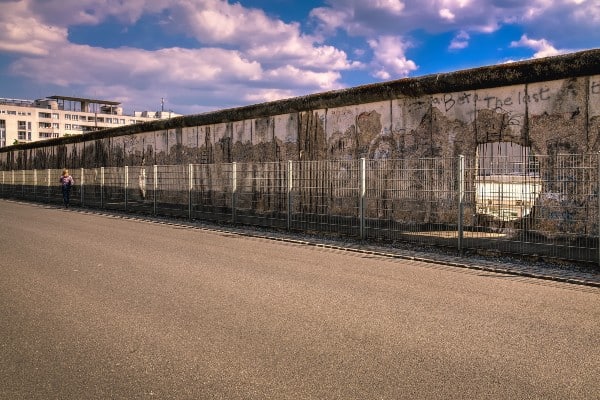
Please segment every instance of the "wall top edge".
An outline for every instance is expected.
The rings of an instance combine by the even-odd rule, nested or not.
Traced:
[[[214,111],[206,113],[184,116],[109,129],[88,134],[41,141],[1,148],[0,152],[37,148],[49,145],[76,143],[145,132],[230,122],[307,111],[398,99],[404,97],[416,97],[450,92],[467,91],[580,77],[585,76],[600,75],[600,48],[556,56],[456,71],[370,84],[338,90],[313,94],[270,102]]]

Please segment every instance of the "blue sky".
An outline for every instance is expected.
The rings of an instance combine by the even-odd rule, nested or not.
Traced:
[[[34,99],[54,95],[85,97],[122,101],[125,112],[161,109],[161,98],[165,98],[165,109],[184,114],[190,114],[340,89],[359,85],[555,55],[600,47],[600,0],[243,0],[237,1],[209,0],[0,0],[0,98]]]

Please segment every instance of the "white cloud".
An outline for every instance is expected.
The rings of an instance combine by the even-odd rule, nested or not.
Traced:
[[[369,41],[369,45],[373,49],[374,55],[373,67],[374,69],[374,76],[381,79],[386,80],[393,78],[405,77],[418,68],[412,60],[408,60],[405,55],[405,50],[411,45],[398,37],[390,36],[382,36]]]
[[[445,20],[452,21],[455,19],[455,15],[449,9],[445,8],[444,8],[439,11],[439,13],[440,17]]]
[[[530,48],[537,51],[536,52],[533,57],[538,58],[552,56],[567,52],[558,50],[549,42],[545,39],[538,40],[530,39],[526,35],[522,35],[519,41],[515,41],[511,42],[510,47],[523,47]]]
[[[221,0],[89,0],[23,0],[16,2],[3,1],[0,16],[0,53],[14,53],[18,58],[11,65],[11,73],[42,85],[51,82],[81,96],[103,96],[121,101],[144,102],[146,98],[167,97],[171,99],[201,97],[204,104],[240,105],[253,100],[265,101],[342,87],[340,71],[360,67],[360,63],[349,60],[345,52],[333,46],[320,43],[321,37],[302,34],[299,23],[289,23],[267,16],[262,10],[246,8],[239,4]],[[124,30],[145,14],[150,14],[161,19],[157,34],[182,33],[198,40],[198,49],[171,48],[148,50],[124,47],[116,48],[104,48],[70,43],[68,33],[71,26],[101,24],[110,18],[120,20]]]
[[[453,39],[450,44],[449,49],[452,50],[459,50],[468,47],[469,43],[470,36],[467,32],[463,31],[460,31]]]
[[[2,12],[0,12],[0,52],[42,56],[48,54],[52,48],[66,42],[68,32],[66,28],[44,24],[39,16],[29,13],[26,2],[7,2],[2,5]]]

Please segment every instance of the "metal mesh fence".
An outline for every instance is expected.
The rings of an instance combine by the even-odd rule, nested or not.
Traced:
[[[320,161],[298,162],[292,163],[292,176],[290,200],[290,208],[291,228],[297,230],[343,234],[351,236],[360,236],[360,160],[350,160],[348,161]]]
[[[223,164],[211,164],[191,165],[192,174],[190,196],[190,218],[204,219],[210,221],[233,221],[233,164],[229,163]]]
[[[440,245],[456,246],[458,234],[457,218],[459,214],[457,195],[457,164],[455,158],[427,158],[412,160],[403,159],[397,160],[372,160],[368,162],[366,185],[366,225],[368,237],[392,240],[403,240],[420,243],[432,243]]]
[[[477,160],[468,160],[465,172],[468,184],[465,194],[465,224],[464,243],[467,248],[478,249],[482,248],[502,252],[587,261],[598,260],[598,218],[599,214],[598,193],[599,188],[598,173],[598,155],[564,155],[531,157],[526,168],[517,169],[508,159],[496,158],[497,165],[492,173],[484,172]]]
[[[71,204],[132,212],[216,221],[223,221],[317,233],[321,232],[373,240],[405,241],[481,251],[519,254],[600,263],[599,235],[600,227],[599,154],[581,155],[527,156],[517,165],[513,159],[498,156],[479,158],[441,158],[328,161],[139,166],[78,169],[70,171],[76,182],[71,194]],[[62,170],[0,171],[0,196],[59,204],[63,201],[58,181]]]
[[[235,170],[235,222],[261,226],[285,228],[287,224],[287,163],[270,162],[268,163],[235,163]]]

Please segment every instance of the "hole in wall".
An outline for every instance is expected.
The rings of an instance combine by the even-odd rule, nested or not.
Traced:
[[[477,152],[477,172],[475,178],[475,191],[476,211],[478,224],[490,226],[501,226],[507,223],[517,221],[529,216],[536,200],[541,192],[542,187],[539,175],[539,163],[529,147],[510,142],[489,142],[478,145]]]

